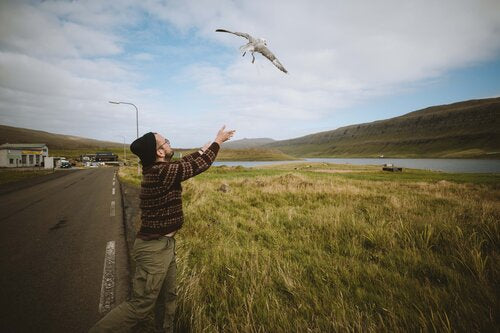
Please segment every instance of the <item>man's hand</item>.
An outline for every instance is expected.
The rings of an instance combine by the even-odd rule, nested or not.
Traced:
[[[230,139],[234,134],[235,130],[233,130],[225,131],[225,124],[218,132],[215,141],[216,142],[220,145],[224,142]]]

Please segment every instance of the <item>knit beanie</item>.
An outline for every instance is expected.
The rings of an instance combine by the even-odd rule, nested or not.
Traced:
[[[137,139],[130,145],[130,149],[133,153],[139,157],[143,166],[146,167],[151,165],[155,162],[156,158],[156,139],[154,133],[148,132],[141,137]]]

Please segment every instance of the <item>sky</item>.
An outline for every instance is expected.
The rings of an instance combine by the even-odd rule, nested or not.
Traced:
[[[0,124],[105,140],[131,143],[136,137],[135,109],[132,105],[108,103],[112,101],[130,102],[139,108],[139,135],[150,131],[162,133],[177,148],[197,147],[214,139],[218,129],[223,125],[236,130],[235,139],[265,137],[279,140],[292,138],[349,125],[394,117],[425,107],[472,99],[500,96],[500,2],[475,0],[415,1],[258,0],[246,1],[212,0],[154,1],[150,0],[26,1],[0,0]],[[218,28],[249,33],[255,37],[265,38],[269,48],[290,73],[286,75],[258,53],[254,65],[250,55],[243,56],[238,48],[246,43],[246,39],[230,34],[214,32]]]

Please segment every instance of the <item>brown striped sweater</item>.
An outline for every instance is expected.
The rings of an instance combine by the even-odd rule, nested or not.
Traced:
[[[214,161],[220,148],[218,143],[214,142],[203,154],[197,152],[184,156],[180,161],[168,162],[155,162],[152,166],[143,168],[143,179],[141,185],[140,199],[141,217],[141,228],[136,237],[146,240],[156,239],[164,235],[180,229],[183,223],[182,198],[182,191],[181,182],[199,174],[208,169]]]

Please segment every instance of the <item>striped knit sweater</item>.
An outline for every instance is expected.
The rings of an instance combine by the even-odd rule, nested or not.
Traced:
[[[146,240],[156,239],[164,235],[180,229],[183,223],[182,198],[182,191],[181,182],[190,178],[208,169],[214,161],[220,148],[215,141],[203,154],[197,152],[184,156],[180,161],[168,162],[157,162],[151,166],[143,168],[143,179],[141,185],[140,199],[141,217],[141,228],[136,237]]]

